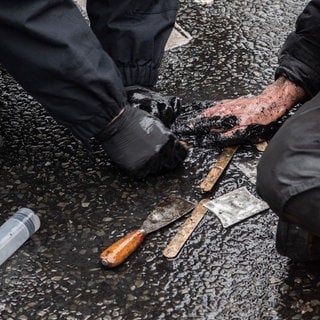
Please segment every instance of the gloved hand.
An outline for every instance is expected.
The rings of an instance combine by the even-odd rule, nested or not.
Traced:
[[[137,108],[141,109],[151,114],[159,119],[168,127],[170,127],[180,113],[181,111],[181,102],[180,98],[173,96],[164,96],[154,91],[144,87],[138,86],[131,86],[125,88],[127,95],[127,99],[130,105]]]
[[[180,143],[170,130],[164,126],[161,121],[144,111],[127,105],[123,110],[107,127],[98,137],[104,149],[108,154],[113,162],[128,173],[140,177],[144,177],[150,174],[155,174],[167,169],[173,169],[187,157],[187,150]]]
[[[179,136],[187,135],[192,135],[197,136],[197,141],[203,145],[203,142],[225,146],[228,145],[250,143],[255,143],[261,140],[270,138],[275,132],[281,123],[280,119],[294,106],[304,98],[305,94],[304,90],[287,79],[282,77],[269,86],[259,95],[242,97],[232,100],[225,100],[218,102],[211,107],[195,114],[185,114],[178,118],[173,129]]]

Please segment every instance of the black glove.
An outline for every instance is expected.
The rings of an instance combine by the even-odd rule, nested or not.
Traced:
[[[156,92],[146,88],[138,86],[131,86],[125,88],[127,95],[127,99],[130,105],[137,108],[141,109],[147,112],[160,119],[166,126],[170,127],[180,113],[181,111],[181,102],[180,98],[173,96],[164,96]]]
[[[138,177],[143,177],[149,174],[155,174],[160,172],[164,169],[173,169],[187,157],[187,150],[182,146],[173,133],[172,133],[155,117],[142,110],[126,106],[121,114],[111,122],[103,132],[97,137],[100,141],[104,149],[108,154],[114,163],[127,172]]]

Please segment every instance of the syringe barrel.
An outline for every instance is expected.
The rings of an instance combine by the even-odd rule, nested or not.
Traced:
[[[40,225],[40,220],[38,216],[30,209],[26,208],[21,208],[0,227],[0,266],[19,248],[39,229]]]

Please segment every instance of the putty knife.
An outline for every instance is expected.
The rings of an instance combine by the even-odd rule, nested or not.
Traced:
[[[195,206],[195,204],[176,196],[172,195],[164,199],[157,205],[148,216],[139,229],[131,232],[108,247],[100,254],[101,263],[108,268],[112,268],[117,266],[124,262],[139,246],[143,241],[146,235],[166,226],[192,210]]]

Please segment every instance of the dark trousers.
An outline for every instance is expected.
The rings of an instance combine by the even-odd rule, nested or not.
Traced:
[[[178,5],[177,0],[153,1],[121,0],[89,0],[87,6],[91,27],[86,22],[78,9],[71,0],[3,0],[0,4],[0,62],[15,79],[36,99],[43,105],[56,120],[71,129],[76,136],[84,141],[96,135],[119,113],[126,103],[124,86],[131,85],[153,86],[157,79],[158,71],[165,45],[174,24]]]
[[[315,235],[320,236],[320,92],[315,97],[306,103],[299,109],[297,113],[287,120],[273,138],[263,156],[258,166],[257,189],[259,194],[281,218],[286,219],[308,231]]]

